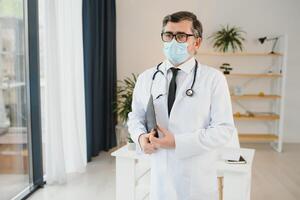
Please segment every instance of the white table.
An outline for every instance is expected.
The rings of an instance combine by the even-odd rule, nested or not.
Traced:
[[[116,157],[116,200],[134,200],[147,199],[149,196],[149,180],[150,182],[149,174],[150,170],[149,155],[139,155],[134,151],[129,151],[127,146],[123,146],[123,147],[111,153],[111,155]],[[226,161],[220,159],[217,164],[218,164],[218,176],[223,178],[223,200],[250,200],[251,181],[251,177],[252,163],[254,155],[254,150],[241,148],[240,150],[241,154],[246,160],[248,164],[228,164],[224,162]]]

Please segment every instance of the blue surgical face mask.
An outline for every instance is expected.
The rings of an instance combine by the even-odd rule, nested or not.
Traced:
[[[190,57],[190,55],[187,49],[188,45],[187,43],[179,43],[174,39],[170,42],[164,42],[164,46],[163,50],[166,57],[172,64],[177,65],[184,62],[185,61]]]

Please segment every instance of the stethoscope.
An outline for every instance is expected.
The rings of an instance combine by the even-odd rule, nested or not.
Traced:
[[[190,97],[192,97],[194,95],[194,91],[193,89],[196,79],[197,71],[198,67],[198,63],[196,59],[195,62],[194,72],[193,81],[190,88],[186,90],[186,95]],[[152,86],[154,81],[157,74],[160,73],[165,77],[164,72],[159,69],[161,68],[159,68],[162,63],[162,62],[157,65],[156,70],[152,77],[152,81],[150,89],[151,92],[152,90]],[[161,96],[163,95],[161,94],[155,99],[157,99]]]

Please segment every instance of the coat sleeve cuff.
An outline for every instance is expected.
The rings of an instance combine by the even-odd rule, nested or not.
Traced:
[[[132,139],[136,145],[136,153],[141,154],[143,154],[143,151],[141,147],[139,142],[139,138],[141,135],[146,133],[145,130],[135,130],[137,131],[133,131],[136,133],[131,133],[130,135]]]

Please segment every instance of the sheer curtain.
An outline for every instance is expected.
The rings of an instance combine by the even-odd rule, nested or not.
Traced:
[[[40,12],[44,13],[40,15],[41,33],[41,50],[43,53],[43,57],[41,65],[44,65],[44,75],[45,81],[44,88],[45,92],[44,111],[44,130],[45,170],[47,183],[62,183],[66,182],[66,174],[73,172],[84,172],[87,161],[86,144],[85,104],[84,99],[84,82],[83,59],[82,24],[82,0],[40,0]]]

